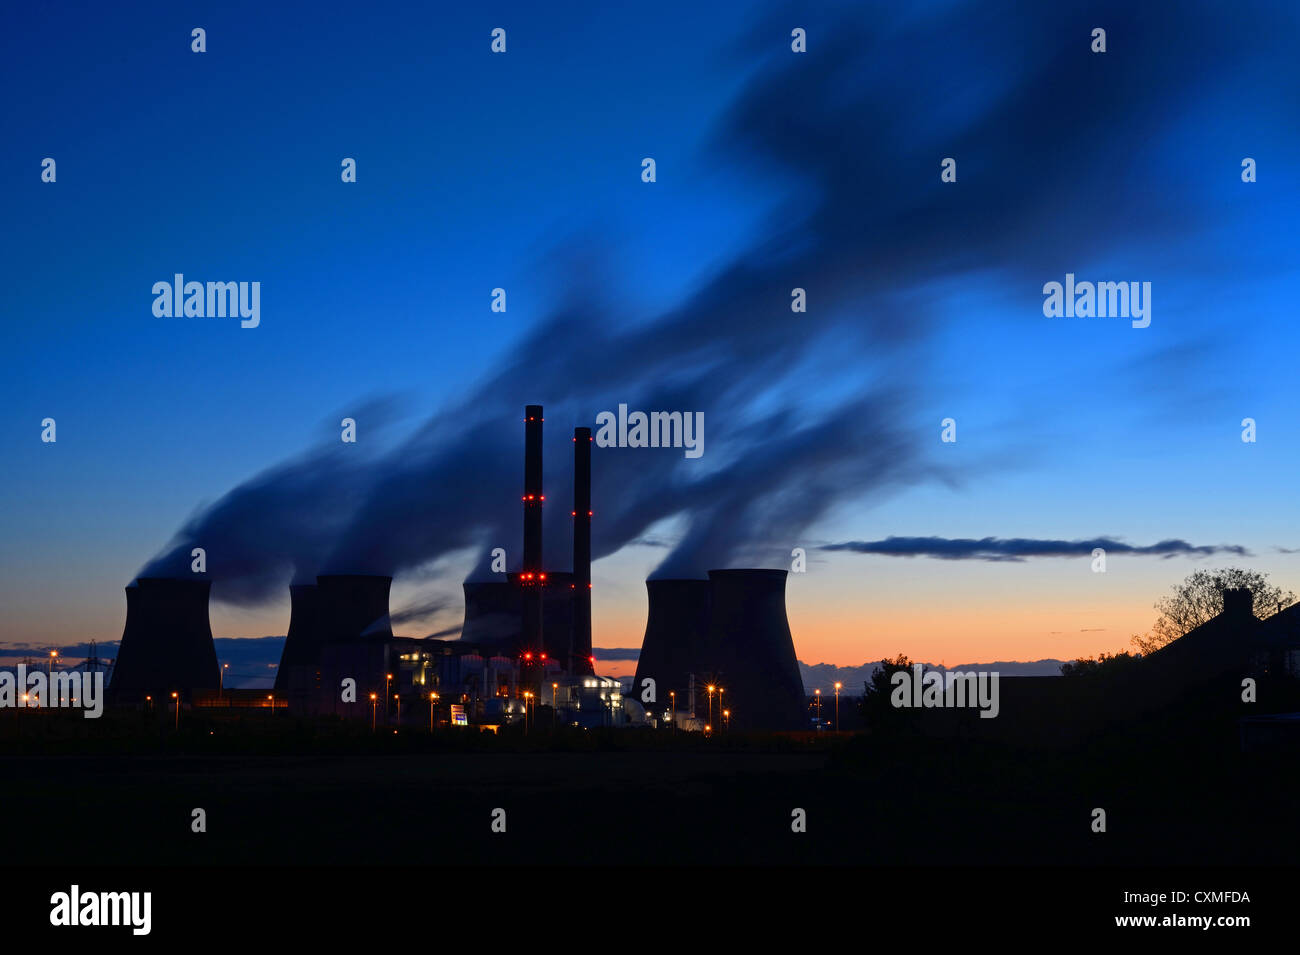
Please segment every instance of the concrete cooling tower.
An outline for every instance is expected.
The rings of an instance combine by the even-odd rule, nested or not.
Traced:
[[[688,695],[691,673],[695,679],[695,714],[703,719],[708,711],[706,684],[712,681],[725,688],[725,696],[714,700],[713,721],[718,722],[722,705],[731,710],[731,727],[754,730],[793,730],[806,724],[804,692],[785,609],[786,570],[709,570],[709,579],[653,579],[646,582],[649,604],[646,632],[635,675],[635,693],[639,695],[644,677],[656,680],[656,710],[667,710],[675,690],[678,714],[691,712]]]
[[[788,730],[805,726],[805,696],[785,607],[786,570],[709,570],[712,587],[710,628],[705,652],[721,685],[726,688],[725,703],[732,711],[731,726],[738,729]]]
[[[634,695],[638,700],[643,678],[654,678],[656,687],[656,710],[666,710],[670,704],[670,691],[675,692],[678,712],[689,713],[688,687],[690,674],[694,673],[698,683],[710,667],[705,658],[709,629],[712,583],[701,579],[653,579],[646,581],[648,600],[647,627],[636,670]],[[697,705],[697,709],[703,716],[703,709]]]
[[[108,692],[111,703],[139,703],[149,694],[156,701],[170,700],[171,692],[179,692],[185,700],[196,689],[217,689],[219,682],[218,664],[208,617],[210,580],[144,577],[126,587],[127,617]]]
[[[511,656],[522,641],[521,613],[522,599],[520,589],[507,580],[494,581],[471,581],[463,584],[465,613],[462,628],[461,641],[488,648],[507,648]]]
[[[291,604],[290,621],[273,689],[281,695],[289,690],[291,675],[295,671],[315,668],[320,662],[320,632],[317,618],[319,602],[319,592],[316,584],[300,584],[290,586]]]
[[[368,575],[322,575],[317,578],[317,601],[318,641],[322,645],[360,640],[391,640],[393,636],[389,611],[389,594],[392,578],[388,576]]]

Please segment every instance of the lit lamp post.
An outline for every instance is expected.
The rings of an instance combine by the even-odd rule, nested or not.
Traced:
[[[175,723],[175,727],[178,731],[179,721],[179,709],[180,707],[179,696],[177,692],[173,691],[171,694],[172,698],[176,701]]]
[[[146,701],[148,712],[152,712],[152,699],[151,695],[146,695]],[[24,700],[26,699],[26,695],[24,695]]]
[[[275,706],[274,702],[273,693],[267,697],[269,704],[273,712]]]
[[[431,692],[429,695],[430,706],[429,707],[429,717],[430,721],[429,725],[430,733],[432,733],[434,728],[434,703],[438,696],[437,692]]]
[[[839,697],[842,686],[842,682],[837,682],[834,684],[836,705],[835,712],[836,717],[835,724],[835,728],[838,733],[839,727]]]
[[[376,721],[377,693],[372,692],[370,695],[370,699],[372,703],[372,733],[375,731]]]
[[[725,692],[725,688],[720,687],[718,688],[719,700],[719,712],[721,715],[723,704],[723,695]]]
[[[711,723],[712,719],[712,704],[713,694],[715,690],[715,685],[707,685],[708,703],[708,722]]]
[[[219,672],[219,699],[224,700],[224,673],[229,668],[229,664],[227,663],[222,665],[222,667]]]
[[[400,729],[400,694],[394,694],[394,699],[396,706],[397,713],[396,714],[396,719],[397,725]]]
[[[675,727],[676,723],[675,718],[675,691],[670,691],[672,729],[675,731]]]
[[[820,731],[820,690],[818,687],[815,691],[817,727]]]
[[[47,666],[47,678],[52,676],[52,666],[57,657],[57,651],[51,651],[50,656],[50,660]]]
[[[526,690],[523,695],[525,700],[525,731],[527,736],[529,729],[529,704],[532,694]]]
[[[558,683],[553,681],[552,686],[552,698],[553,718],[552,725],[554,730],[556,723],[556,716],[558,708],[557,701]]]
[[[724,724],[724,732],[729,730],[729,722],[730,710],[723,710]]]
[[[390,687],[393,677],[391,673],[386,675],[385,699],[386,717],[386,724],[388,721],[388,717],[390,701]]]

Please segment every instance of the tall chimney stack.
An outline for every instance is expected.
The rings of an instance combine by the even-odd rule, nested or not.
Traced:
[[[591,590],[591,449],[592,438],[590,428],[581,427],[574,430],[574,500],[573,553],[574,598],[573,605],[573,636],[569,669],[571,673],[592,673]]]
[[[523,560],[521,571],[521,581],[525,594],[523,610],[523,638],[525,647],[536,651],[542,649],[542,506],[544,499],[542,484],[543,472],[542,460],[543,408],[539,405],[527,405],[525,426],[524,523]]]

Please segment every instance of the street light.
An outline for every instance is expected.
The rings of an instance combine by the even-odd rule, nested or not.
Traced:
[[[179,709],[180,705],[179,700],[179,696],[177,692],[172,692],[171,695],[176,702],[175,727],[178,731],[179,721]]]
[[[715,690],[715,685],[707,685],[708,701],[708,719],[711,724],[712,718],[712,704],[713,694]]]
[[[816,689],[815,690],[817,725],[818,730],[820,730],[820,688]]]
[[[553,719],[552,724],[554,729],[556,723],[557,703],[558,683],[553,681],[552,686],[552,697]]]
[[[387,722],[389,707],[389,699],[390,701],[389,693],[391,681],[393,677],[391,673],[386,674],[385,700],[386,714],[386,724]]]
[[[229,663],[223,664],[219,674],[219,699],[224,700],[224,673],[229,667]]]
[[[675,732],[676,719],[675,721],[675,691],[670,691],[670,695],[672,715],[672,728]]]
[[[837,733],[839,729],[839,696],[842,685],[841,681],[834,684],[836,703],[836,709],[835,711],[836,715],[835,726]]]
[[[370,695],[370,699],[372,703],[372,734],[375,730],[376,720],[377,694],[373,692]]]
[[[274,701],[273,694],[269,694],[267,698],[270,704],[272,711],[274,711],[274,705],[275,707]]]
[[[438,698],[438,694],[432,691],[429,695],[430,706],[429,707],[429,714],[430,722],[429,726],[431,734],[433,732],[434,724],[433,720],[434,714],[434,701]]]

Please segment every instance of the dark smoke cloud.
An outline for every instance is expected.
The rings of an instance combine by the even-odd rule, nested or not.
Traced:
[[[1204,224],[1205,209],[1167,188],[1163,170],[1134,160],[1133,143],[1157,144],[1168,123],[1252,59],[1257,66],[1291,56],[1269,8],[1195,6],[1171,31],[1168,9],[1119,1],[1076,7],[1006,3],[953,4],[924,16],[895,4],[821,23],[807,17],[815,52],[794,56],[778,38],[788,36],[788,18],[776,17],[735,54],[752,79],[713,131],[711,165],[783,184],[786,202],[745,250],[667,313],[630,323],[636,311],[589,276],[596,250],[617,240],[594,231],[588,248],[566,254],[575,291],[459,404],[441,411],[381,459],[356,464],[355,449],[320,451],[257,476],[190,520],[149,570],[187,569],[189,545],[204,542],[218,600],[252,603],[275,595],[292,574],[307,579],[317,571],[397,574],[468,548],[483,554],[473,575],[484,573],[487,550],[500,545],[518,567],[523,404],[543,402],[547,418],[547,563],[569,565],[570,429],[623,402],[632,410],[704,411],[706,455],[692,462],[675,450],[595,449],[593,555],[609,555],[665,519],[678,518],[685,529],[656,574],[690,577],[726,564],[784,562],[801,531],[846,502],[863,500],[927,478],[957,480],[926,459],[934,431],[914,414],[945,302],[932,284],[996,272],[1025,293],[1028,315],[1039,310],[1041,281],[1135,245],[1164,248]],[[1107,26],[1113,50],[1101,57],[1088,53],[1088,31],[1101,22]],[[959,188],[939,182],[939,159],[959,156]],[[789,311],[794,286],[808,289],[809,313]],[[1294,90],[1254,90],[1258,96],[1292,97]]]
[[[1074,541],[1013,538],[952,539],[936,537],[891,537],[876,541],[851,541],[820,546],[822,550],[900,557],[928,557],[947,560],[1022,561],[1028,558],[1090,556],[1095,547],[1104,549],[1108,555],[1123,554],[1169,558],[1177,556],[1211,556],[1216,554],[1251,555],[1244,547],[1233,545],[1194,545],[1182,540],[1172,539],[1145,546],[1130,545],[1112,538],[1100,538]]]
[[[422,601],[391,613],[389,620],[393,628],[410,622],[422,620],[436,615],[450,608],[450,602],[444,598],[435,598]]]

